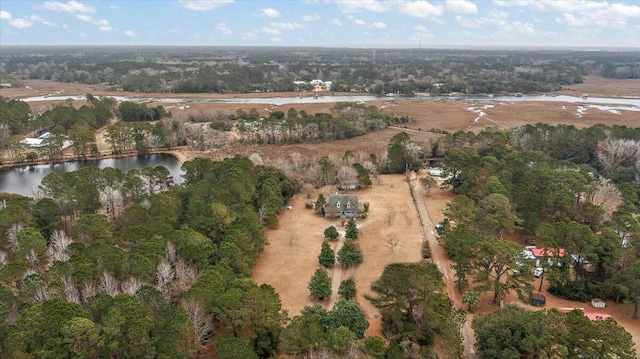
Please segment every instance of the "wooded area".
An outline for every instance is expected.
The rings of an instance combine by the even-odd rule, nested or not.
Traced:
[[[6,80],[18,85],[21,79],[43,79],[64,82],[78,82],[88,84],[106,83],[124,91],[139,92],[230,93],[302,91],[314,89],[309,83],[313,78],[332,82],[331,91],[354,91],[380,94],[389,93],[412,94],[417,91],[444,94],[451,92],[474,94],[507,92],[512,93],[546,92],[558,90],[564,85],[580,83],[584,75],[595,75],[617,79],[640,79],[640,60],[637,52],[577,51],[511,51],[424,49],[366,49],[294,48],[190,47],[178,48],[156,47],[116,48],[85,47],[81,48],[5,47],[0,55],[0,73]],[[306,81],[308,85],[295,85],[294,81]],[[70,51],[75,55],[69,59]]]

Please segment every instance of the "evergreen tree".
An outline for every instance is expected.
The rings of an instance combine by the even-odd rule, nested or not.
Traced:
[[[353,278],[349,278],[341,282],[338,292],[341,297],[345,300],[350,300],[356,297],[357,292],[355,282]]]
[[[328,242],[329,241],[323,241],[322,246],[321,252],[318,258],[319,260],[320,265],[321,265],[326,268],[332,268],[335,263],[335,253],[330,246]]]
[[[363,257],[360,249],[353,240],[347,239],[345,243],[338,253],[337,259],[339,263],[346,267],[353,267],[358,265],[363,262]]]
[[[311,297],[318,300],[322,300],[326,299],[331,296],[332,292],[331,287],[331,280],[326,270],[321,268],[318,268],[308,284],[308,288],[310,292]]]
[[[357,240],[358,238],[359,233],[355,219],[351,218],[347,223],[345,237],[348,239]]]

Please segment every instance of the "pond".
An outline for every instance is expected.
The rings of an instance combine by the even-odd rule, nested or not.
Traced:
[[[167,168],[173,177],[175,183],[181,183],[183,180],[182,175],[184,172],[181,168],[181,164],[174,156],[166,154],[154,154],[145,156],[138,156],[90,161],[85,161],[69,162],[52,165],[36,165],[38,166],[0,170],[0,192],[14,193],[26,196],[33,196],[34,191],[41,183],[43,178],[50,173],[55,172],[63,173],[77,170],[82,167],[91,166],[96,166],[100,168],[111,167],[119,169],[124,172],[134,169],[139,169],[161,165]]]

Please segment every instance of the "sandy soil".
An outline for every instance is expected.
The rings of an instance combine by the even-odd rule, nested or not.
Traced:
[[[406,177],[402,175],[383,176],[369,189],[357,192],[361,201],[370,202],[370,210],[366,219],[359,220],[359,243],[365,262],[355,269],[345,270],[339,265],[329,272],[332,277],[339,276],[340,280],[354,277],[358,291],[357,301],[362,307],[370,323],[367,335],[381,335],[381,321],[378,310],[363,296],[371,293],[370,284],[378,279],[386,265],[397,262],[417,262],[421,260],[421,251],[423,238],[418,217],[414,207]],[[308,283],[314,272],[319,266],[317,258],[320,252],[324,229],[333,224],[340,231],[344,231],[341,221],[326,219],[303,207],[308,193],[312,201],[316,199],[320,191],[307,187],[307,192],[295,196],[291,203],[294,208],[283,212],[278,229],[268,231],[267,235],[269,243],[254,269],[253,278],[258,284],[267,283],[273,286],[280,295],[284,309],[288,310],[291,317],[298,315],[304,306],[316,303],[309,298]],[[393,251],[385,240],[386,236],[394,234],[400,241]],[[321,304],[328,308],[336,301],[337,295]],[[322,191],[326,197],[332,191]],[[388,213],[393,213],[393,219],[389,220]],[[337,243],[331,244],[336,249]]]

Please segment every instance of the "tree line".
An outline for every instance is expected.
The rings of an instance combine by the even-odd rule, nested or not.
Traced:
[[[296,87],[292,81],[319,79],[333,82],[332,91],[356,91],[380,94],[387,93],[411,94],[415,92],[450,93],[455,92],[475,94],[509,92],[544,92],[558,90],[563,86],[582,82],[583,75],[596,75],[611,78],[638,78],[640,71],[637,53],[596,51],[568,52],[546,51],[484,51],[429,49],[409,49],[253,48],[183,48],[176,50],[163,48],[125,49],[112,48],[107,55],[103,49],[87,49],[79,55],[74,49],[72,58],[65,48],[9,48],[0,57],[3,67],[2,76],[11,78],[15,84],[24,79],[39,79],[90,84],[104,83],[126,91],[141,92],[238,93],[253,92],[302,91],[305,87]]]

